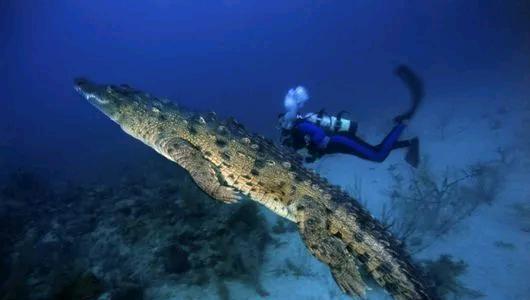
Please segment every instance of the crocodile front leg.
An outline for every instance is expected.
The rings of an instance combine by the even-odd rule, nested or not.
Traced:
[[[355,258],[348,252],[346,243],[337,234],[333,234],[329,221],[329,214],[323,206],[309,198],[300,200],[299,209],[296,216],[299,229],[303,239],[311,253],[316,256],[319,260],[325,263],[330,267],[332,275],[343,291],[353,296],[365,299],[366,285],[358,269]]]
[[[197,185],[206,193],[213,198],[228,204],[235,203],[241,199],[241,194],[233,188],[223,184],[222,176],[214,165],[205,158],[200,151],[184,140],[179,140],[171,145],[167,151],[173,160],[182,167],[187,170]]]

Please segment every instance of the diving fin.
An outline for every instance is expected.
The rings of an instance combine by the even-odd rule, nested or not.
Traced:
[[[411,165],[412,167],[417,168],[420,162],[420,154],[419,143],[419,139],[416,137],[411,140],[411,143],[409,147],[405,157],[405,161]]]
[[[422,81],[410,68],[404,65],[401,65],[396,68],[395,73],[405,84],[408,88],[411,96],[412,104],[411,108],[403,114],[399,115],[394,118],[394,122],[399,123],[411,119],[414,115],[422,100],[424,96],[424,89]]]

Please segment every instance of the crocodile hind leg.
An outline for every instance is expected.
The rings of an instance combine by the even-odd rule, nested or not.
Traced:
[[[231,187],[224,185],[222,177],[215,166],[202,156],[201,152],[184,140],[179,140],[176,142],[171,144],[168,148],[168,152],[172,160],[188,171],[195,182],[201,189],[213,198],[226,203],[235,203],[241,199],[241,194]]]
[[[306,245],[312,254],[330,267],[333,276],[335,280],[344,292],[352,296],[365,297],[366,285],[359,272],[356,263],[356,259],[348,251],[345,244],[340,238],[333,235],[330,231],[326,216],[326,208],[319,204],[308,199],[303,199],[298,207],[297,216],[297,222],[299,230]]]

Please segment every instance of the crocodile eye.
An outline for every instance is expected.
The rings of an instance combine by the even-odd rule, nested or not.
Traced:
[[[108,85],[110,86],[107,86],[106,91],[109,93],[117,93],[116,86],[112,85]]]
[[[75,80],[75,84],[79,86],[86,84],[89,81],[85,78],[81,77],[82,78],[76,78]]]

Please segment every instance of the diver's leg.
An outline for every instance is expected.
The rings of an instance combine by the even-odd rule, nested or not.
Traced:
[[[408,149],[405,159],[410,165],[416,168],[419,164],[419,141],[417,137],[409,140],[398,141],[402,131],[406,128],[406,124],[397,124],[378,146],[372,146],[357,137],[353,137],[349,138],[341,135],[330,136],[327,146],[324,150],[324,154],[338,153],[351,154],[371,161],[380,162],[384,161],[388,156],[392,150],[402,148],[408,148]]]
[[[378,146],[373,146],[356,137],[347,137],[340,135],[331,136],[326,148],[326,153],[341,153],[352,154],[372,161],[379,162],[384,161],[389,154],[391,150],[395,148],[395,146],[404,146],[397,142],[406,125],[402,124],[397,124],[392,130]]]
[[[374,147],[357,138],[352,138],[341,135],[335,135],[330,137],[324,152],[326,154],[340,153],[349,154],[355,155],[363,158],[370,159],[377,153],[377,149]]]
[[[408,163],[416,169],[419,164],[420,160],[419,149],[419,139],[416,137],[411,139],[398,141],[395,142],[391,150],[393,150],[403,148],[407,148],[408,150],[405,157],[406,162]]]
[[[369,160],[379,162],[383,161],[384,159],[380,154],[379,149],[373,146],[366,143],[358,138],[347,137],[342,135],[336,135],[330,137],[327,146],[323,152],[327,154],[337,153],[350,154]]]
[[[410,139],[408,140],[401,140],[396,142],[392,148],[392,150],[404,148],[407,148],[411,146],[411,141]]]
[[[416,137],[411,139],[405,140],[397,141],[392,148],[392,150],[403,148],[407,148],[407,152],[405,158],[406,162],[410,164],[412,166],[416,168],[419,164],[420,160],[419,139]]]
[[[401,148],[409,146],[407,141],[398,141],[401,135],[406,126],[405,124],[401,123],[402,124],[397,124],[383,140],[380,144],[375,147],[378,151],[383,160],[386,158],[393,149]]]

